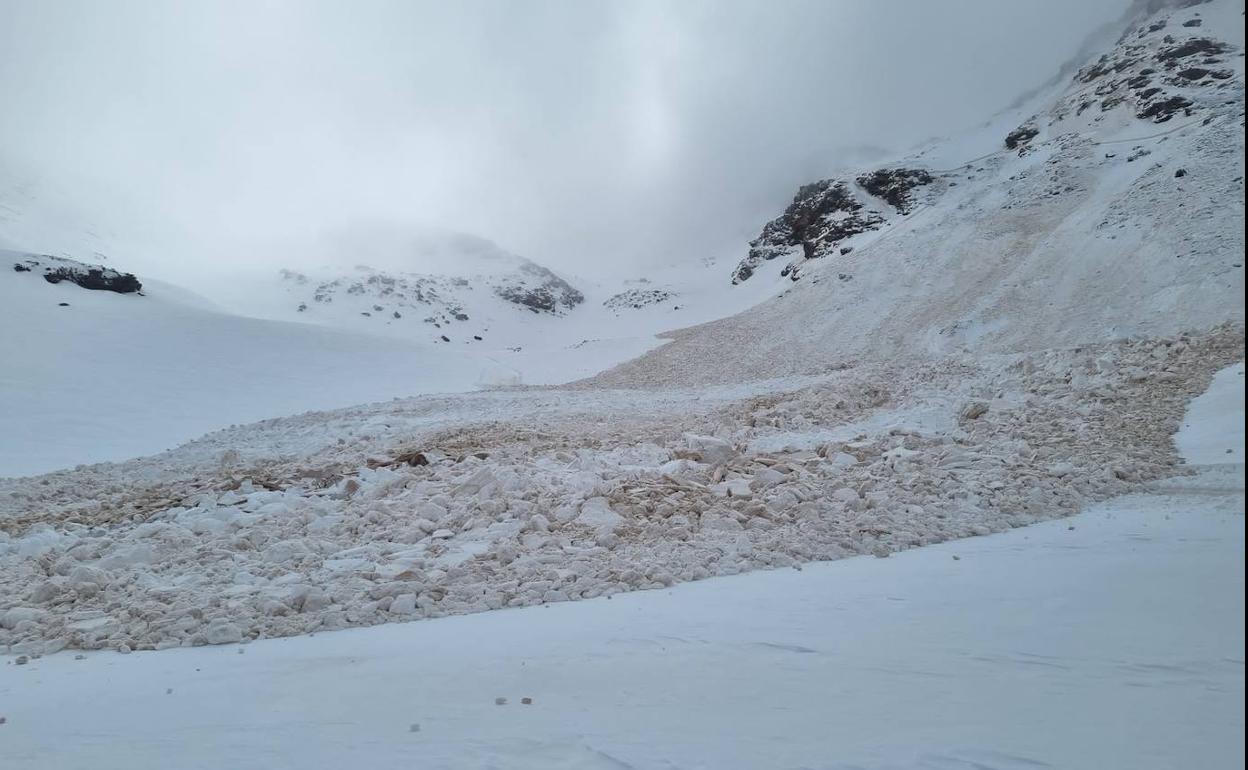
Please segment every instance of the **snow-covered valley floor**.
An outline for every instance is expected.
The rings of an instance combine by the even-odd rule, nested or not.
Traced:
[[[1151,491],[1101,503],[1074,517],[898,553],[887,559],[863,557],[581,601],[251,643],[120,655],[114,652],[62,653],[0,668],[0,747],[8,768],[311,768],[347,766],[445,768],[1109,768],[1238,768],[1244,762],[1244,484],[1242,412],[1243,364],[1224,370],[1189,410],[1177,443],[1197,465],[1200,474],[1155,482]]]

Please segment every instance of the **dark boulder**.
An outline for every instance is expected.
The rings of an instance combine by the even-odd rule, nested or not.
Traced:
[[[43,277],[48,283],[55,284],[67,281],[86,289],[111,291],[123,294],[141,292],[142,284],[133,274],[120,272],[102,267],[73,263],[54,267],[44,267]]]

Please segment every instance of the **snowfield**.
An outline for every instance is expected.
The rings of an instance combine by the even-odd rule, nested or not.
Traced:
[[[580,768],[983,769],[1244,766],[1244,148],[1242,0],[1137,2],[1119,37],[986,126],[895,160],[811,183],[742,255],[608,286],[567,278],[584,297],[547,313],[506,300],[514,280],[472,268],[479,287],[401,271],[257,282],[256,317],[229,314],[175,288],[144,281],[144,296],[51,285],[29,272],[0,270],[0,475],[0,499],[0,752],[6,768],[279,767]],[[564,280],[508,258],[530,292]],[[409,317],[437,289],[438,321]]]
[[[122,656],[112,652],[56,655],[0,669],[0,744],[13,768],[317,768],[359,764],[432,768],[717,768],[1018,769],[1025,768],[1239,768],[1244,762],[1244,467],[1241,461],[1162,482],[1159,490],[1104,502],[1076,516],[1005,533],[911,550],[883,560],[870,557],[715,579],[658,591],[290,639]],[[1209,400],[1244,403],[1242,364],[1225,371],[1192,410],[1178,439],[1243,452],[1243,431],[1200,407]]]

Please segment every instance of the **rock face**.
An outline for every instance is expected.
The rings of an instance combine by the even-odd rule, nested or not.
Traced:
[[[913,205],[913,190],[920,186],[930,185],[933,181],[933,177],[928,171],[921,169],[893,168],[895,169],[880,169],[857,178],[858,184],[871,195],[882,199],[904,214],[909,212]]]
[[[123,273],[114,269],[99,265],[92,265],[62,258],[47,256],[38,256],[23,259],[12,266],[15,272],[39,273],[48,283],[55,284],[67,281],[86,289],[111,291],[124,294],[141,292],[142,283],[132,273]]]
[[[498,296],[508,301],[527,308],[532,311],[559,314],[576,306],[584,301],[583,294],[567,282],[548,269],[526,260],[520,267],[517,275],[506,278],[502,284],[492,287]]]
[[[748,280],[761,263],[783,256],[791,256],[800,246],[802,258],[809,259],[824,256],[840,242],[849,237],[878,228],[885,220],[880,214],[866,210],[845,181],[827,179],[802,186],[782,215],[766,224],[758,238],[751,242],[747,257],[740,262],[733,275],[733,284]],[[782,273],[794,278],[798,277],[790,265]]]
[[[784,256],[795,258],[781,270],[781,275],[799,280],[804,262],[836,253],[848,254],[854,247],[840,245],[847,239],[883,227],[894,212],[879,206],[881,201],[903,216],[915,207],[915,190],[934,183],[935,179],[926,169],[897,167],[872,170],[855,177],[852,183],[844,180],[826,179],[802,186],[783,214],[765,225],[760,235],[751,242],[748,254],[736,267],[732,280],[735,285],[749,279],[762,263]]]

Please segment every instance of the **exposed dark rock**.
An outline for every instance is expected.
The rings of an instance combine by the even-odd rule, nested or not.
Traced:
[[[912,192],[916,187],[932,184],[933,178],[930,173],[923,169],[894,168],[896,169],[880,169],[868,174],[858,177],[857,181],[869,194],[883,199],[903,214],[908,213],[912,206]]]
[[[1005,146],[1010,150],[1016,149],[1030,142],[1039,132],[1038,128],[1030,124],[1026,124],[1016,129],[1008,134],[1005,140]]]
[[[503,299],[528,308],[534,312],[544,312],[558,314],[563,310],[570,309],[584,301],[583,294],[551,271],[534,263],[527,262],[520,266],[521,276],[540,281],[536,286],[523,281],[495,287],[495,293]]]
[[[823,257],[842,240],[878,228],[886,220],[877,213],[865,211],[845,181],[826,179],[802,186],[782,215],[766,224],[759,237],[751,242],[748,255],[737,266],[732,279],[734,284],[747,280],[762,262],[791,254],[794,249],[801,247],[805,258]],[[797,279],[790,265],[781,274]]]
[[[1191,67],[1178,72],[1177,76],[1186,80],[1195,81],[1210,75],[1210,70],[1198,67]]]
[[[1206,38],[1193,38],[1161,51],[1156,55],[1159,61],[1175,60],[1198,54],[1216,55],[1225,53],[1229,48],[1226,44]]]
[[[614,295],[603,302],[604,307],[616,310],[627,309],[639,309],[647,306],[661,303],[666,301],[674,296],[671,292],[660,289],[639,289],[633,288]]]
[[[1185,97],[1177,95],[1148,104],[1137,113],[1137,117],[1144,119],[1150,119],[1157,123],[1162,123],[1171,119],[1173,115],[1181,111],[1190,114],[1191,101]]]
[[[1203,25],[1203,20],[1199,18],[1194,18],[1184,22],[1182,26],[1192,28],[1199,27]]]
[[[1176,170],[1174,174],[1175,178],[1181,178],[1186,176],[1188,172],[1184,169],[1181,168]]]
[[[124,294],[141,292],[142,284],[133,274],[125,273],[99,265],[90,265],[67,259],[48,256],[39,256],[27,259],[14,265],[14,272],[35,272],[37,268],[48,283],[55,284],[67,281],[86,289],[111,291]]]

